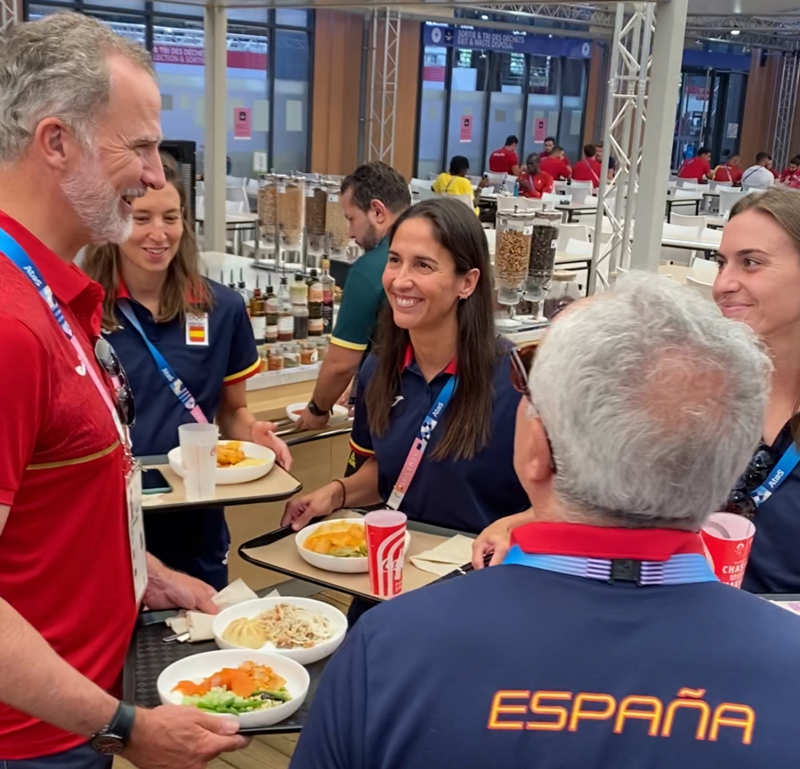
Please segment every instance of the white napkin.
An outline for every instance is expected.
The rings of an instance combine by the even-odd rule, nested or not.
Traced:
[[[209,640],[213,638],[212,626],[214,615],[191,610],[187,610],[165,620],[166,624],[177,634],[181,636],[188,632],[188,638],[184,639],[193,642]],[[212,602],[223,609],[243,601],[254,599],[259,596],[241,579],[237,579],[212,597]],[[269,596],[278,595],[277,591],[273,591]]]
[[[431,549],[410,557],[412,564],[421,570],[441,576],[448,574],[464,564],[471,562],[472,558],[472,549],[473,539],[459,534],[448,539]]]

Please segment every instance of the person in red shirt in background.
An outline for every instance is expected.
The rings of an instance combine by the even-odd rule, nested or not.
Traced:
[[[544,148],[540,156],[540,160],[548,156],[552,153],[556,146],[554,137],[549,136],[544,139]]]
[[[586,144],[583,148],[583,159],[577,162],[572,170],[572,177],[573,181],[591,181],[594,188],[598,188],[602,168],[601,164],[597,159],[597,149],[595,145],[591,144]]]
[[[788,167],[780,174],[780,183],[794,189],[800,189],[800,156],[794,156],[789,162]]]
[[[503,147],[492,152],[489,158],[489,171],[496,173],[506,173],[516,176],[520,174],[519,159],[516,151],[519,141],[515,135],[509,135]]]
[[[711,180],[718,182],[725,182],[730,181],[733,185],[737,185],[741,182],[742,174],[742,170],[740,166],[740,155],[734,155],[729,160],[725,160],[713,170]]]
[[[540,170],[547,173],[557,180],[565,180],[571,178],[572,172],[569,162],[562,147],[555,145],[549,155],[540,158]]]
[[[711,169],[710,165],[711,151],[706,147],[701,147],[696,157],[684,161],[679,170],[678,177],[682,179],[690,179],[701,183],[707,181],[711,175]]]
[[[552,175],[544,171],[540,170],[540,157],[535,153],[530,153],[526,159],[526,170],[519,175],[519,195],[530,198],[541,198],[543,193],[552,193],[554,188],[554,179]]]
[[[767,168],[776,180],[779,180],[780,175],[773,166],[773,161],[772,157],[769,157],[765,167]]]

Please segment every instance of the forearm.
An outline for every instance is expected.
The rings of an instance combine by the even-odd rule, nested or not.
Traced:
[[[0,598],[0,690],[0,700],[9,706],[68,731],[89,737],[110,721],[117,707],[117,700],[81,674],[55,652],[42,636],[7,602]]]
[[[361,352],[348,350],[331,345],[328,354],[322,364],[317,378],[312,396],[314,403],[321,409],[329,412],[358,370],[358,365],[361,358]]]
[[[333,498],[338,500],[339,506],[361,506],[377,504],[383,501],[380,495],[378,487],[378,467],[377,462],[374,458],[370,458],[361,466],[357,472],[341,480],[345,491],[345,499],[341,500],[341,487]],[[335,487],[339,487],[339,483],[334,483]]]
[[[252,441],[252,427],[256,419],[246,406],[239,406],[239,407],[227,409],[221,407],[217,415],[217,423],[220,429],[221,436],[226,439],[231,440]]]

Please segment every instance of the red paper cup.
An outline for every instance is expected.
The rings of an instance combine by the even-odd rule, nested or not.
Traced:
[[[370,584],[372,593],[380,598],[389,598],[402,592],[402,585],[405,539],[407,518],[405,514],[390,509],[368,512],[364,518],[367,547]]]
[[[741,586],[756,529],[753,523],[744,517],[729,513],[720,512],[711,514],[700,533],[713,563],[716,576],[723,583],[739,588]]]

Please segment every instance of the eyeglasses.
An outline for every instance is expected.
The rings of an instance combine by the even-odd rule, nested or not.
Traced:
[[[119,358],[111,344],[101,336],[96,342],[94,350],[96,360],[110,378],[114,389],[114,404],[121,422],[129,427],[133,426],[135,419],[135,409],[133,393],[129,381]]]
[[[761,485],[767,478],[776,461],[766,443],[761,443],[751,459],[743,474],[741,475],[729,496],[725,510],[732,513],[741,515],[751,520],[755,518],[757,507],[750,494]]]
[[[514,389],[525,397],[528,401],[532,403],[532,398],[528,380],[530,369],[536,353],[537,345],[533,344],[517,348],[512,348],[510,355],[510,375],[511,383]]]

